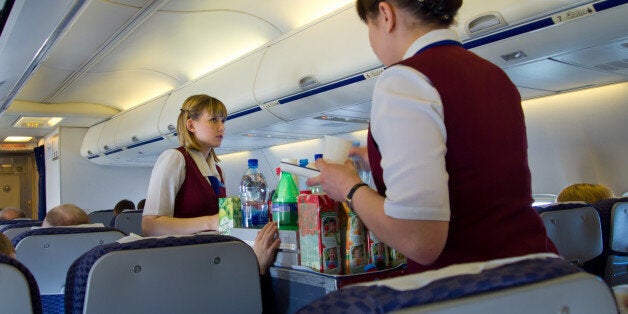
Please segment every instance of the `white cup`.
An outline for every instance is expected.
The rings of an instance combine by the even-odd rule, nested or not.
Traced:
[[[326,135],[324,137],[324,143],[323,158],[326,162],[338,164],[344,164],[347,159],[352,145],[351,141],[339,137]]]

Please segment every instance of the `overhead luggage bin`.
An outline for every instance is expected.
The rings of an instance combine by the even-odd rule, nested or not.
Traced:
[[[356,14],[354,4],[350,4],[338,11],[292,34],[288,34],[270,45],[262,61],[255,83],[255,98],[263,104],[263,108],[284,120],[291,120],[312,114],[361,102],[366,98],[370,98],[373,82],[366,79],[377,76],[378,72],[367,72],[382,66],[370,47],[367,27]],[[319,98],[306,97],[311,94],[318,94],[322,92],[321,88],[330,92]],[[346,85],[355,86],[354,90],[337,88]]]
[[[173,136],[176,132],[177,119],[183,102],[190,96],[198,94],[206,94],[221,100],[230,110],[226,127],[226,135],[235,134],[248,130],[257,125],[265,125],[282,121],[272,115],[261,111],[253,94],[255,77],[266,48],[257,50],[173,91],[168,98],[160,115],[158,127],[161,134],[167,137],[178,145],[177,137]],[[239,117],[247,115],[240,121]]]

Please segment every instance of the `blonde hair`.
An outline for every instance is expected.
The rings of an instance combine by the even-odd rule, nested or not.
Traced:
[[[224,104],[219,100],[213,97],[203,94],[189,96],[182,105],[177,121],[177,130],[180,146],[190,149],[200,150],[201,148],[193,133],[188,130],[186,125],[187,119],[197,120],[206,111],[209,115],[227,118],[227,110]],[[217,163],[219,160],[212,147],[210,151],[210,155]]]
[[[603,185],[599,184],[578,183],[569,186],[563,189],[559,194],[557,198],[557,202],[582,201],[590,204],[603,199],[613,198],[614,195],[611,189]]]

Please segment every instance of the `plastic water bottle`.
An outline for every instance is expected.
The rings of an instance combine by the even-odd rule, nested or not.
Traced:
[[[243,176],[240,185],[240,196],[242,212],[242,227],[247,228],[260,228],[267,224],[268,220],[267,186],[265,178],[258,170],[258,159],[248,159],[248,170]]]
[[[298,188],[293,179],[291,174],[282,171],[280,180],[273,196],[272,205],[272,211],[273,221],[277,222],[279,230],[298,230],[298,221],[297,200],[299,193]]]
[[[353,162],[358,172],[358,174],[362,181],[367,184],[370,184],[371,173],[370,172],[364,164],[363,160],[360,157],[354,156],[350,158]],[[360,142],[355,140],[352,144],[353,147],[358,147],[360,146]]]

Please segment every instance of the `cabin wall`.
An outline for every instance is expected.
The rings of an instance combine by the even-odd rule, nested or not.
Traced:
[[[84,158],[80,154],[80,147],[87,128],[73,128],[61,127],[45,136],[46,172],[46,206],[47,210],[64,203],[73,203],[88,212],[104,209],[112,209],[118,201],[125,198],[131,200],[135,203],[145,197],[152,168],[148,167],[124,167],[102,166],[95,164]]]
[[[618,195],[628,191],[628,167],[626,167],[626,158],[628,151],[628,125],[625,121],[628,117],[628,82],[524,101],[523,105],[527,125],[529,162],[532,175],[532,193],[545,193],[558,194],[564,187],[576,183],[600,183],[608,186]]]

